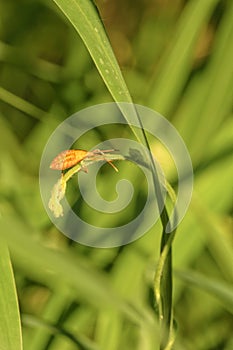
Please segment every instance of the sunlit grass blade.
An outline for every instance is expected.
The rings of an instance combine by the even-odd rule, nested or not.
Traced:
[[[199,120],[192,138],[192,150],[195,157],[201,157],[202,153],[206,143],[206,139],[211,139],[213,133],[217,132],[220,125],[222,125],[223,121],[232,111],[232,100],[233,78],[233,67],[232,69],[233,53],[232,41],[233,33],[233,3],[229,1],[228,9],[225,13],[218,31],[213,52],[213,56],[208,68],[207,68],[204,77],[204,93],[202,97],[201,104],[197,104],[197,109],[199,106],[199,110],[194,109],[193,113],[197,112],[194,117],[199,113]],[[210,117],[211,119],[211,123],[209,123]]]
[[[65,329],[60,327],[56,325],[54,325],[44,320],[42,320],[34,316],[24,314],[22,318],[23,323],[28,326],[34,328],[38,330],[44,330],[47,334],[55,336],[59,334],[61,337],[61,335],[65,337],[70,340],[70,343],[72,343],[80,349],[83,350],[100,350],[100,349],[96,344],[85,337],[81,335],[74,335]],[[34,349],[39,348],[37,349],[42,349],[36,346],[38,345],[33,344],[32,347]]]
[[[21,328],[18,304],[15,283],[11,263],[10,257],[7,245],[3,238],[1,236],[0,241],[0,316],[0,349],[9,350],[22,350],[22,341]]]
[[[101,76],[113,98],[117,102],[125,102],[132,103],[132,99],[113,51],[98,11],[93,2],[89,0],[53,0],[65,15],[79,34],[87,48]],[[133,116],[134,120],[138,120],[138,116],[133,105],[129,106],[126,109],[122,104],[120,108],[127,121],[129,116]],[[138,130],[132,127],[132,131],[138,140],[145,144],[145,137],[140,129]]]
[[[53,0],[69,20],[77,31],[85,44],[101,75],[109,90],[116,101],[122,101],[131,102],[131,97],[121,73],[120,69],[110,44],[101,20],[98,14],[97,8],[95,7],[94,2],[87,0]]]
[[[12,254],[18,265],[23,270],[32,278],[40,281],[52,289],[60,288],[60,283],[69,286],[71,294],[75,298],[79,295],[79,299],[85,301],[98,308],[105,307],[116,308],[134,322],[150,328],[154,322],[146,310],[140,307],[138,308],[130,305],[116,294],[113,288],[109,284],[103,274],[93,270],[89,270],[85,267],[85,263],[81,257],[74,256],[70,251],[63,252],[55,251],[44,247],[33,239],[29,234],[25,234],[26,228],[15,216],[13,220],[9,220],[5,214],[5,218],[2,222],[2,226],[4,230],[6,238],[9,244]]]
[[[48,113],[30,103],[27,101],[1,87],[0,88],[0,100],[8,104],[25,113],[31,116],[36,119],[41,120],[42,120],[44,115]]]
[[[215,279],[211,279],[209,276],[207,277],[193,271],[187,271],[177,270],[175,274],[184,281],[190,285],[195,286],[201,289],[202,290],[207,292],[217,298],[227,310],[233,314],[233,298],[232,283],[231,285],[226,283],[227,282],[217,280]]]
[[[159,76],[153,81],[150,87],[150,91],[148,100],[149,106],[156,109],[161,113],[166,115],[170,113],[188,78],[192,69],[193,63],[193,55],[196,43],[201,31],[213,12],[214,6],[217,4],[218,0],[209,0],[205,1],[199,0],[192,0],[187,3],[180,17],[175,35],[171,43],[170,51],[166,53],[162,67],[161,67]]]
[[[233,9],[233,3],[229,2],[223,16],[218,29],[215,34],[212,52],[206,69],[195,77],[190,84],[187,90],[183,104],[179,108],[175,122],[182,134],[186,143],[189,148],[194,164],[198,164],[205,156],[215,137],[224,125],[226,119],[230,114],[232,110],[232,93],[233,79],[232,68],[233,52],[232,43],[233,27],[232,23]],[[209,144],[206,144],[206,140],[210,140]]]

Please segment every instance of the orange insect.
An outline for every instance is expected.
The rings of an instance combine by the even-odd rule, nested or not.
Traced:
[[[114,149],[108,150],[99,150],[97,149],[93,151],[89,151],[78,149],[73,149],[69,150],[66,150],[58,154],[53,160],[50,165],[50,168],[56,170],[64,170],[70,168],[87,158],[93,159],[97,155],[102,155],[104,156],[104,153],[109,153],[115,151]],[[118,173],[118,169],[112,164],[112,162],[106,159],[106,160]],[[105,159],[104,157],[102,158]]]

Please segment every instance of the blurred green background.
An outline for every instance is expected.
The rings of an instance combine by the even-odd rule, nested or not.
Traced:
[[[38,178],[40,159],[47,140],[57,125],[73,113],[93,104],[113,101],[81,39],[54,3],[47,0],[1,0],[0,7],[0,193],[1,234],[7,237],[13,265],[22,320],[24,349],[37,350],[108,349],[157,349],[159,342],[156,311],[153,293],[153,279],[159,252],[161,229],[160,222],[140,240],[120,248],[98,249],[83,246],[69,240],[55,228],[48,217],[41,201]],[[174,317],[178,326],[174,349],[233,350],[233,303],[232,288],[233,274],[232,235],[233,185],[233,164],[232,160],[233,142],[232,96],[233,88],[233,2],[229,0],[139,0],[135,2],[128,0],[98,0],[96,3],[124,77],[134,102],[153,108],[164,115],[178,130],[186,143],[193,162],[195,181],[192,203],[178,231],[173,247],[174,255]],[[119,163],[119,171],[133,181],[135,193],[134,201],[123,218],[120,214],[112,221],[115,226],[135,216],[144,198],[141,173],[136,173],[135,165]],[[118,127],[99,130],[82,139],[79,148],[89,148],[92,142],[99,142],[108,137],[118,137],[123,131]],[[164,151],[152,142],[152,149],[175,188],[176,182],[173,173],[173,165]],[[114,193],[118,177],[106,164],[102,173],[103,196]],[[80,212],[94,222],[108,223],[110,219],[88,209],[80,201]]]

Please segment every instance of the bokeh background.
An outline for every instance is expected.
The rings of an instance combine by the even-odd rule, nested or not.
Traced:
[[[22,321],[24,350],[123,349],[156,349],[159,343],[153,287],[153,279],[159,254],[161,227],[160,222],[142,238],[126,246],[108,249],[95,249],[72,242],[56,229],[49,219],[41,201],[38,176],[41,155],[48,138],[58,124],[69,116],[87,106],[113,100],[81,39],[55,4],[47,0],[1,0],[0,11],[0,211],[1,234],[7,236],[14,271]],[[232,152],[233,146],[232,92],[233,84],[233,2],[229,0],[194,1],[190,0],[139,0],[135,2],[128,0],[97,0],[96,4],[134,102],[153,108],[164,115],[177,129],[185,141],[193,162],[195,181],[192,202],[185,218],[180,226],[173,246],[174,260],[174,314],[177,330],[175,349],[222,350],[233,349],[233,298],[232,294],[233,268],[232,246],[233,172]],[[133,164],[117,162],[120,172],[133,181],[135,193],[131,207],[122,215],[110,218],[88,208],[79,197],[78,189],[72,188],[69,195],[77,197],[79,212],[92,222],[104,225],[118,225],[136,216],[144,201],[145,189],[142,185],[142,175]],[[131,135],[129,130],[117,126],[95,130],[81,139],[78,147],[88,149],[94,144],[108,138]],[[103,196],[110,200],[115,194],[115,185],[119,178],[108,165],[104,165],[99,181]],[[160,160],[168,179],[176,190],[173,164],[162,148],[152,139],[151,146],[156,157]]]

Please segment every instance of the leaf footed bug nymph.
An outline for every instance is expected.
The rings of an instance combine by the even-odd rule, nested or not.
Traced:
[[[98,156],[103,156],[103,160],[105,160],[112,166],[114,170],[118,172],[118,170],[112,162],[106,158],[104,156],[115,151],[114,149],[106,150],[101,150],[97,149],[92,151],[88,151],[79,149],[72,149],[68,150],[65,150],[58,154],[53,160],[50,165],[50,168],[54,170],[63,170],[68,169],[76,165],[85,159],[95,160],[95,157],[97,161],[98,159],[97,155]]]

